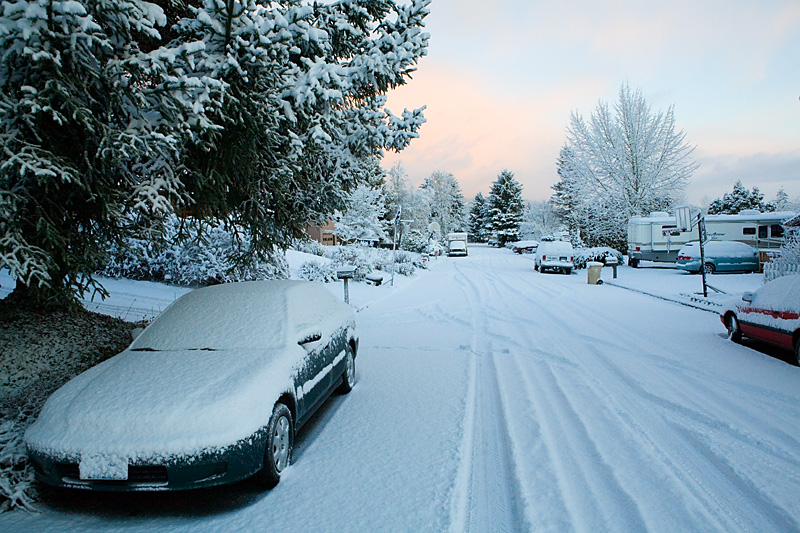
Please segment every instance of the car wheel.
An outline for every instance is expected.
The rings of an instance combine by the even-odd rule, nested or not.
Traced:
[[[564,268],[564,274],[569,275],[571,274],[571,270],[570,268],[566,268],[565,270]]]
[[[351,347],[349,345],[346,350],[345,359],[344,358],[345,368],[342,376],[343,380],[341,385],[339,386],[338,391],[343,394],[349,393],[353,388],[356,382],[355,356]]]
[[[711,263],[705,263],[704,266],[704,270],[706,274],[714,274],[715,272],[715,266]]]
[[[534,264],[534,269],[535,271],[539,271],[539,266],[536,264]]]
[[[261,480],[267,488],[272,488],[279,483],[281,474],[291,461],[294,437],[294,430],[291,412],[287,406],[279,402],[275,406],[267,427],[267,439],[263,467],[259,474]]]
[[[800,366],[800,337],[799,335],[795,343],[795,361],[798,366]]]
[[[732,314],[728,316],[726,323],[727,329],[727,334],[728,338],[734,342],[740,342],[742,337],[742,333],[739,325],[738,320],[735,315]]]
[[[638,268],[639,264],[639,260],[637,259],[629,259],[629,266],[631,266],[633,268]]]

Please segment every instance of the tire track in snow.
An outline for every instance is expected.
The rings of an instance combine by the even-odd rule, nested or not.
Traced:
[[[456,279],[467,297],[473,326],[471,344],[473,356],[470,372],[470,389],[467,397],[462,452],[462,460],[451,504],[451,531],[519,531],[529,529],[517,498],[520,492],[497,378],[492,344],[487,334],[487,325],[481,304],[484,298],[468,277],[464,276],[460,267],[456,266]]]
[[[680,412],[681,407],[662,398],[659,406],[654,397],[613,361],[619,356],[619,349],[607,340],[577,333],[572,342],[573,349],[576,344],[582,345],[585,356],[579,358],[587,377],[586,383],[597,392],[594,396],[609,404],[609,408],[636,438],[657,454],[663,466],[667,467],[706,515],[706,519],[720,529],[753,530],[764,528],[791,531],[799,526],[780,507],[766,497],[747,479],[735,472],[725,460],[684,427],[672,425],[662,413]],[[548,324],[540,331],[585,331],[601,313],[591,310],[562,309],[572,317],[570,321],[566,321],[550,301],[548,306],[540,305],[537,319]],[[641,339],[618,325],[605,323],[613,330],[614,344],[622,346],[639,345],[636,355],[656,360],[668,361],[666,357],[653,353],[653,347],[645,348]],[[527,391],[548,386],[540,381],[544,373],[541,368],[523,373],[530,382]],[[559,409],[571,400],[567,397],[554,399],[553,394],[558,392],[557,388],[547,395]],[[548,349],[567,357],[562,344],[550,341]],[[562,413],[558,420],[550,420],[556,429],[570,413]],[[548,405],[540,414],[546,416],[550,413],[552,406]],[[535,402],[541,397],[537,394],[528,396]],[[574,435],[579,428],[575,426],[567,433]],[[544,339],[537,337],[536,342],[541,344]],[[519,289],[508,283],[509,289]],[[611,391],[606,384],[614,386]],[[556,307],[564,307],[562,302]],[[594,461],[583,466],[591,466]]]

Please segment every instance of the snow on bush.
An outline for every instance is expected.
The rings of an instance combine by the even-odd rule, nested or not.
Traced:
[[[771,280],[785,275],[800,274],[800,232],[794,232],[786,235],[783,246],[780,249],[780,256],[776,258],[770,263],[766,263],[764,267],[765,281],[771,281]]]
[[[401,250],[393,251],[388,249],[368,247],[359,245],[348,245],[346,246],[321,246],[323,257],[332,261],[328,266],[321,261],[310,261],[301,265],[299,275],[302,279],[326,281],[331,280],[327,277],[332,274],[332,281],[336,280],[336,268],[343,266],[353,266],[357,267],[355,279],[362,282],[366,275],[375,271],[391,272],[393,260],[396,266],[395,272],[406,276],[413,276],[417,268],[427,269],[427,265],[420,253]],[[307,244],[295,243],[295,249],[306,249]]]
[[[610,247],[600,246],[601,247],[580,248],[575,250],[575,254],[573,264],[576,269],[586,268],[586,263],[592,261],[605,263],[608,258],[612,257],[616,258],[618,264],[623,264],[623,257],[620,252]]]
[[[49,395],[72,377],[105,359],[123,350],[131,341],[130,331],[134,325],[117,319],[84,311],[59,311],[47,314],[41,314],[21,309],[10,309],[0,300],[0,512],[19,507],[32,509],[36,498],[32,469],[28,461],[22,437],[26,429],[34,420]]]
[[[164,239],[158,242],[129,237],[124,248],[112,247],[112,258],[101,274],[111,277],[122,277],[135,280],[162,281],[185,286],[199,286],[229,282],[288,278],[288,266],[282,254],[275,253],[266,261],[256,258],[238,261],[240,251],[249,249],[251,239],[244,229],[233,231],[217,223],[200,228],[196,223],[171,215],[165,219]]]
[[[301,265],[298,272],[298,276],[301,280],[327,282],[332,282],[337,281],[336,267],[330,262],[317,261],[313,260],[305,262]]]

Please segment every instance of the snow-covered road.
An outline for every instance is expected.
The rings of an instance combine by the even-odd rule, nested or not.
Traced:
[[[430,271],[362,307],[358,315],[361,344],[357,362],[359,383],[350,395],[334,397],[301,433],[294,463],[276,489],[264,493],[251,483],[180,495],[84,496],[50,504],[38,515],[17,512],[0,515],[0,530],[244,531],[748,531],[798,531],[800,525],[800,369],[727,340],[717,315],[610,286],[588,286],[584,270],[570,276],[534,273],[530,257],[476,246],[467,258],[439,259]]]

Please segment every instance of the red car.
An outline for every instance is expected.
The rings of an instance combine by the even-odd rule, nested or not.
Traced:
[[[793,351],[798,364],[800,364],[800,275],[790,275],[781,277],[767,283],[754,292],[745,292],[740,299],[730,299],[724,305],[720,315],[721,320],[727,329],[729,338],[736,342],[740,341],[743,336],[767,342]]]

